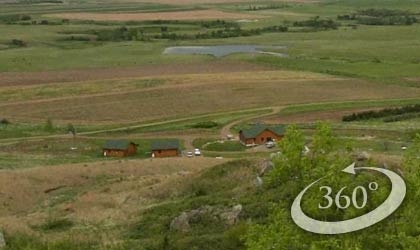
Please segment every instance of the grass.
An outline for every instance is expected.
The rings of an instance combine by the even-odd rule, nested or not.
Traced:
[[[202,148],[207,151],[227,152],[245,151],[247,148],[247,147],[243,145],[238,141],[225,141],[221,142],[213,142],[209,143]]]

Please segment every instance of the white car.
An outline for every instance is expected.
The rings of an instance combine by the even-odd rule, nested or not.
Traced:
[[[197,147],[194,151],[194,155],[197,156],[201,156],[201,153],[199,149]]]
[[[187,157],[193,157],[194,156],[193,152],[189,151],[187,153]]]
[[[273,148],[275,145],[276,144],[272,141],[267,141],[269,142],[265,142],[267,143],[265,144],[267,148]]]

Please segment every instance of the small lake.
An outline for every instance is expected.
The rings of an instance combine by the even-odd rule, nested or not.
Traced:
[[[221,57],[232,54],[237,53],[267,54],[271,55],[276,56],[286,57],[288,55],[284,53],[274,52],[270,52],[270,49],[274,50],[285,49],[285,46],[271,46],[249,45],[217,45],[213,46],[183,46],[169,47],[164,50],[163,54],[179,54],[192,55],[196,54],[203,55],[212,55],[216,57]]]

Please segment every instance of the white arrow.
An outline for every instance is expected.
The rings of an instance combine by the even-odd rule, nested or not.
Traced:
[[[390,215],[400,206],[404,199],[406,194],[406,186],[404,181],[400,176],[389,170],[378,168],[363,167],[355,168],[355,162],[342,171],[351,174],[356,174],[355,170],[364,169],[372,170],[380,172],[386,175],[390,180],[392,185],[391,188],[391,192],[385,201],[375,209],[364,215],[348,220],[336,222],[328,222],[315,220],[307,216],[301,209],[301,200],[306,191],[315,184],[325,177],[322,178],[310,184],[297,196],[292,205],[291,212],[292,219],[298,226],[307,231],[319,234],[341,234],[360,230],[375,224],[381,221]]]

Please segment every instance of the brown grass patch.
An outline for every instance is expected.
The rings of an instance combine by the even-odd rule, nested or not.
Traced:
[[[61,13],[44,15],[48,17],[58,18],[73,19],[82,20],[105,21],[135,21],[158,20],[201,20],[224,19],[249,19],[261,18],[262,16],[247,14],[226,12],[217,10],[196,10],[192,11],[186,11],[164,12],[140,13],[89,13],[85,12],[75,13]]]
[[[145,65],[138,67],[116,68],[83,69],[77,70],[55,71],[27,72],[6,72],[0,73],[0,87],[11,86],[21,86],[38,84],[53,83],[73,82],[93,80],[116,79],[138,77],[148,77],[169,75],[209,73],[236,72],[244,72],[261,70],[270,68],[249,63],[233,61],[213,61],[211,62],[190,64],[186,63],[162,65]]]
[[[23,231],[30,232],[33,225],[42,224],[47,219],[48,207],[73,189],[77,190],[73,196],[53,206],[53,216],[65,216],[73,220],[88,223],[101,223],[105,221],[119,223],[123,223],[131,217],[136,216],[140,208],[150,206],[161,201],[177,191],[176,187],[180,185],[188,178],[204,169],[226,162],[226,160],[199,157],[201,158],[181,158],[142,160],[126,160],[47,167],[43,167],[14,171],[0,171],[0,225],[8,232]],[[58,187],[63,187],[48,193],[44,191]],[[103,181],[98,181],[99,177]]]

